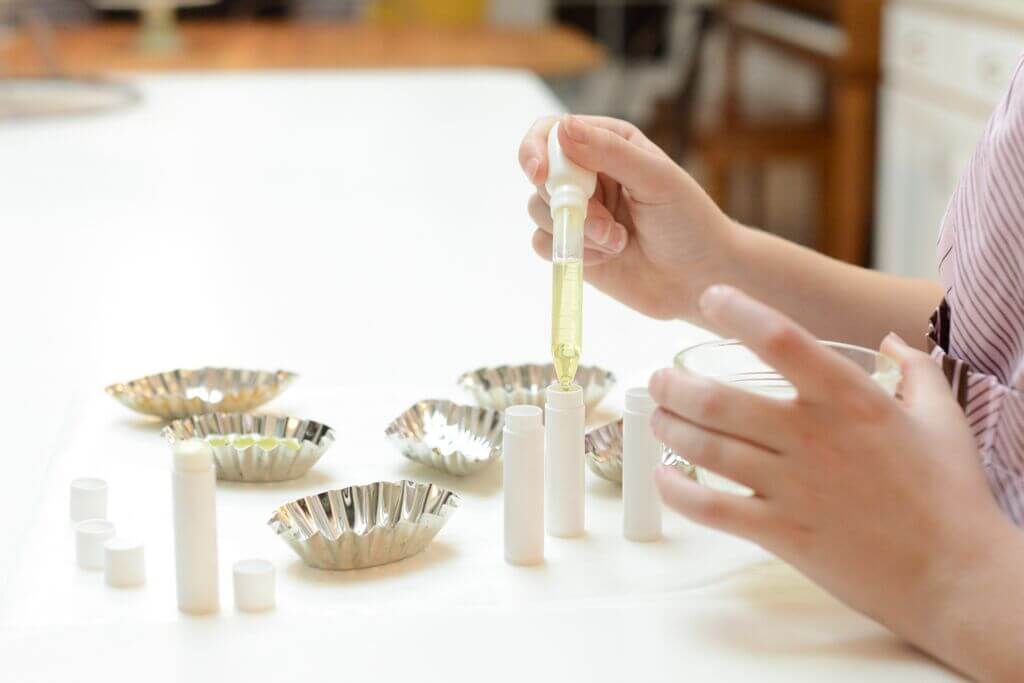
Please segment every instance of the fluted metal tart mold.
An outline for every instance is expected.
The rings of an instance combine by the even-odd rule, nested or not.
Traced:
[[[472,395],[478,405],[491,410],[502,411],[512,405],[529,404],[544,407],[546,388],[556,380],[554,364],[523,364],[480,368],[463,374],[458,380],[459,386]],[[616,381],[614,374],[597,366],[580,366],[574,380],[583,389],[585,406],[589,409],[594,408],[614,386]]]
[[[178,441],[195,438],[205,439],[211,445],[216,466],[217,478],[222,480],[252,482],[270,482],[291,480],[303,476],[312,468],[334,442],[335,436],[333,429],[318,422],[292,417],[230,413],[212,413],[178,419],[162,429],[162,434],[172,445]]]
[[[218,412],[231,413],[248,411],[269,401],[290,385],[297,375],[283,370],[271,371],[230,368],[205,367],[197,369],[179,369],[147,376],[124,383],[113,384],[105,388],[107,393],[131,409],[141,413],[171,420],[199,414]]]
[[[589,431],[584,438],[584,448],[586,461],[590,470],[600,477],[612,482],[622,483],[623,420],[620,419]],[[694,467],[669,448],[664,447],[663,462],[674,467],[691,478],[695,477]]]
[[[418,402],[405,411],[389,424],[384,434],[398,450],[407,458],[457,476],[466,476],[482,470],[500,457],[502,444],[503,414],[492,410],[457,404],[446,400],[431,399]]]
[[[459,495],[434,485],[404,480],[396,482],[379,482],[327,491],[295,500],[277,508],[268,522],[272,530],[289,545],[305,564],[315,568],[331,570],[359,569],[400,561],[424,550],[441,529],[460,503]]]

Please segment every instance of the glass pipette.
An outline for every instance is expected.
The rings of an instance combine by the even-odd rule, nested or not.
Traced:
[[[560,388],[567,391],[573,385],[582,349],[582,311],[584,232],[583,228],[589,199],[596,187],[596,174],[582,168],[564,156],[558,140],[559,124],[550,131],[548,139],[549,170],[546,188],[550,196],[550,204],[553,223],[553,269],[551,347],[556,374]]]

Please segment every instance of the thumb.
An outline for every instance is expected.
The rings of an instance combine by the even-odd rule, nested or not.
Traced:
[[[912,406],[917,405],[935,406],[938,402],[949,399],[952,395],[950,386],[939,365],[927,354],[908,345],[896,333],[890,333],[882,342],[880,352],[896,361],[900,367],[902,377],[900,385],[900,393],[905,403]]]
[[[678,168],[669,158],[655,149],[647,149],[628,139],[618,132],[590,124],[579,117],[566,115],[558,129],[559,143],[567,157],[582,167],[608,176],[627,189],[632,199],[641,203],[656,204],[671,201],[674,193]]]

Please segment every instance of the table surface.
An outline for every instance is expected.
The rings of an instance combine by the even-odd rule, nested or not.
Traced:
[[[535,77],[514,71],[439,71],[147,76],[139,80],[145,99],[136,109],[88,118],[7,123],[0,126],[0,214],[8,241],[0,277],[18,333],[4,335],[9,364],[0,411],[21,448],[8,448],[0,536],[9,551],[0,563],[0,656],[13,681],[75,680],[102,670],[112,680],[297,680],[305,674],[456,680],[753,680],[783,681],[956,680],[955,676],[844,606],[756,547],[665,514],[665,540],[639,545],[622,539],[620,490],[588,473],[588,534],[577,540],[548,539],[544,566],[514,569],[502,562],[500,466],[468,479],[452,478],[403,460],[382,437],[385,425],[406,406],[427,396],[456,397],[455,377],[476,366],[547,359],[549,267],[531,253],[525,203],[529,193],[514,156],[521,133],[535,117],[561,108]],[[170,368],[207,364],[292,369],[303,377],[267,408],[324,421],[338,429],[338,441],[309,476],[273,485],[219,484],[218,503],[223,609],[213,618],[184,617],[175,610],[170,512],[169,452],[155,425],[102,395],[104,384]],[[445,485],[462,493],[463,504],[425,553],[392,565],[349,573],[306,569],[264,524],[273,507],[306,493],[354,483],[405,477]],[[590,419],[594,423],[614,418],[625,387],[639,385],[682,346],[707,337],[693,326],[647,320],[587,288],[584,359],[616,371],[620,387]],[[75,566],[66,495],[68,480],[85,474],[110,480],[110,519],[146,544],[148,582],[140,589],[116,590]],[[241,615],[231,608],[229,564],[246,556],[267,557],[278,567],[278,609],[262,615]]]
[[[56,28],[53,40],[58,56],[71,74],[122,71],[371,68],[492,67],[529,69],[543,76],[576,76],[598,67],[605,57],[602,48],[589,37],[574,29],[558,25],[529,28],[492,26],[452,27],[417,25],[385,25],[347,22],[195,21],[180,24],[182,49],[169,53],[145,53],[137,49],[138,30],[135,24],[111,23]],[[24,31],[6,50],[0,50],[0,66],[15,74],[41,74],[42,65],[30,36]]]

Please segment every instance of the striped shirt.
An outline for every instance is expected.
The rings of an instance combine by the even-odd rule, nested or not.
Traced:
[[[948,206],[938,244],[939,272],[945,291],[945,301],[933,317],[929,332],[933,356],[941,363],[974,433],[989,484],[1002,509],[1019,525],[1024,525],[1024,76],[1022,60],[1013,76],[1009,90],[992,116]]]

